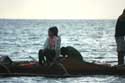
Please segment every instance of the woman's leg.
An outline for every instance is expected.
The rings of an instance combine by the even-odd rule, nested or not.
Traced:
[[[38,54],[39,60],[40,65],[41,64],[45,63],[44,55],[44,51],[40,49]]]
[[[46,56],[46,61],[48,64],[52,62],[53,62],[54,57],[55,59],[56,54],[55,50],[47,49],[44,51],[44,55]]]
[[[124,56],[125,52],[118,52],[118,65],[120,65],[124,64]]]
[[[123,36],[119,37],[115,37],[116,41],[117,49],[118,61],[118,65],[120,65],[124,64],[124,60],[125,48],[125,43],[124,36],[122,37]]]

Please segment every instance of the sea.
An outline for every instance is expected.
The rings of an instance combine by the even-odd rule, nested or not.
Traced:
[[[88,62],[91,62],[100,64],[104,64],[117,65],[117,58],[116,45],[114,35],[115,31],[116,19],[104,20],[86,20],[82,19],[78,20],[36,20],[10,19],[0,19],[0,56],[4,56],[8,55],[13,61],[32,61],[31,57],[30,56],[38,60],[38,51],[43,48],[43,45],[48,35],[47,36],[48,30],[48,28],[53,26],[57,26],[59,30],[59,34],[61,37],[61,47],[66,46],[72,46],[78,50],[82,55],[84,60]],[[0,83],[124,83],[125,81],[125,76],[109,75],[84,75],[81,77],[59,78],[55,78],[37,77],[0,77]]]

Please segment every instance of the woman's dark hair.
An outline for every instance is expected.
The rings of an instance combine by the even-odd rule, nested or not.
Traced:
[[[56,36],[58,36],[58,28],[55,26],[51,27],[50,27],[48,31],[50,31]]]
[[[124,8],[123,13],[125,16],[125,10]]]

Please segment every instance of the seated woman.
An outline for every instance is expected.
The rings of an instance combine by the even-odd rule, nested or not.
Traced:
[[[54,60],[55,58],[59,56],[60,52],[60,48],[61,40],[60,36],[58,36],[58,30],[56,26],[52,26],[54,27],[50,27],[48,31],[48,37],[45,42],[44,45],[44,49],[43,50],[39,50],[39,63],[42,64],[47,63],[48,64]]]
[[[66,75],[67,73],[68,75],[68,72],[64,66],[63,64],[58,61],[56,63],[56,61],[58,58],[60,54],[60,49],[61,39],[59,35],[58,37],[58,30],[56,26],[52,27],[50,27],[48,31],[48,39],[47,37],[46,41],[44,45],[44,49],[43,50],[39,50],[39,63],[42,64],[46,63],[51,66],[53,63],[53,61],[55,65],[56,64],[62,68]]]

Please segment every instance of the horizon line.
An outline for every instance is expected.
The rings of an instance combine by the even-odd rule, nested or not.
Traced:
[[[118,20],[113,18],[114,19],[95,19],[91,18],[91,19],[90,18],[86,19],[43,19],[31,18],[0,18],[0,20],[114,20]]]

